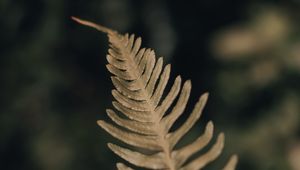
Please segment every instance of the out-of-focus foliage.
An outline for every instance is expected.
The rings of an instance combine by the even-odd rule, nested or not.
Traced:
[[[299,13],[285,6],[263,5],[264,6],[256,5],[255,8],[250,8],[251,15],[248,19],[220,31],[215,36],[212,42],[212,50],[217,61],[222,65],[216,76],[217,87],[225,106],[231,108],[227,112],[234,112],[239,122],[244,124],[244,128],[238,128],[233,125],[233,139],[238,141],[236,146],[240,152],[242,158],[251,160],[256,163],[252,165],[254,169],[297,169],[296,160],[299,160],[297,152],[291,149],[291,145],[297,141],[299,137],[300,93],[299,85],[300,65],[300,26],[298,21],[299,17]]]
[[[237,169],[249,170],[282,169],[299,170],[298,160],[300,99],[300,24],[300,2],[296,0],[275,1],[269,0],[221,1],[217,0],[205,1],[167,1],[147,0],[143,1],[123,0],[92,0],[88,1],[52,0],[30,0],[26,1],[16,0],[0,0],[0,24],[1,28],[0,65],[1,94],[0,101],[0,169],[42,169],[71,170],[88,169],[114,169],[115,156],[104,145],[109,141],[114,141],[95,124],[97,119],[108,119],[104,114],[105,108],[111,106],[110,90],[112,86],[108,74],[105,69],[105,55],[107,48],[107,40],[105,36],[93,31],[78,26],[70,20],[70,15],[79,16],[124,32],[133,32],[144,37],[143,46],[155,48],[158,56],[164,56],[172,65],[173,75],[181,74],[184,79],[193,79],[192,102],[205,91],[209,91],[211,96],[207,106],[205,120],[214,119],[217,129],[225,129],[227,153],[237,152],[240,156],[240,162]],[[197,136],[202,124],[198,126],[191,138]],[[225,160],[220,160],[220,167]],[[184,118],[177,123],[184,122]]]

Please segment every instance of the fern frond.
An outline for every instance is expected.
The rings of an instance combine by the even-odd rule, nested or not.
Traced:
[[[113,75],[111,78],[116,89],[112,90],[112,94],[116,101],[113,101],[113,105],[120,113],[124,114],[127,118],[121,116],[111,109],[107,109],[107,114],[116,125],[100,120],[97,122],[102,128],[116,138],[129,145],[140,148],[136,151],[113,144],[109,143],[108,146],[113,152],[130,163],[136,166],[151,169],[188,170],[196,170],[201,169],[214,160],[221,154],[224,143],[224,133],[219,134],[215,143],[207,152],[192,160],[189,160],[193,155],[208,145],[213,136],[213,124],[211,121],[207,123],[204,134],[191,143],[176,150],[175,147],[185,134],[190,130],[200,117],[203,109],[207,101],[208,93],[203,94],[199,99],[187,120],[177,129],[171,132],[170,129],[184,111],[190,95],[191,89],[191,81],[188,80],[183,83],[181,77],[177,76],[171,88],[167,93],[165,89],[170,77],[171,66],[167,65],[163,67],[163,58],[156,59],[154,51],[150,49],[141,48],[141,38],[128,34],[122,35],[110,29],[87,21],[81,20],[77,18],[72,18],[82,24],[95,28],[100,31],[107,33],[109,39],[110,47],[108,51],[107,59],[108,63],[106,67]],[[234,170],[237,162],[237,157],[233,156],[223,170]],[[116,167],[120,170],[129,170],[133,169],[119,162]],[[166,92],[166,96],[162,99],[162,97]],[[148,151],[143,153],[141,150]],[[170,108],[173,102],[174,106]],[[166,112],[171,109],[170,113]]]

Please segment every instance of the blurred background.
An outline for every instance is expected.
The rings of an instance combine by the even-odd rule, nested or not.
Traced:
[[[0,169],[15,170],[78,170],[115,169],[115,163],[121,160],[106,147],[107,142],[118,142],[95,124],[98,119],[108,119],[105,113],[105,108],[112,108],[110,91],[113,87],[110,81],[110,75],[105,68],[108,45],[107,38],[104,34],[77,24],[70,20],[70,16],[76,16],[96,22],[124,33],[134,33],[143,38],[143,46],[154,48],[158,56],[164,56],[166,62],[172,64],[172,82],[177,74],[181,74],[184,80],[192,79],[193,88],[188,110],[190,111],[198,97],[206,91],[210,92],[210,97],[201,120],[186,138],[191,140],[203,132],[204,123],[212,119],[216,126],[216,132],[224,131],[226,135],[225,153],[206,169],[221,169],[231,153],[239,153],[240,161],[237,169],[250,170],[300,170],[300,86],[300,0],[201,0],[197,1],[161,0],[146,0],[142,1],[118,0],[0,0],[0,35],[1,39],[0,58]],[[187,113],[179,120],[179,124],[187,118]]]

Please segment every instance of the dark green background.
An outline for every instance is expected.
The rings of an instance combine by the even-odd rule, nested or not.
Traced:
[[[69,17],[76,16],[96,22],[124,33],[134,33],[143,38],[143,46],[154,48],[158,56],[165,56],[165,61],[172,64],[172,82],[177,74],[181,74],[184,80],[191,79],[193,84],[192,96],[187,110],[190,111],[197,98],[206,91],[210,92],[210,97],[202,119],[185,139],[192,139],[201,134],[205,122],[212,119],[216,125],[216,132],[224,131],[227,137],[224,154],[209,169],[221,169],[230,154],[239,153],[240,161],[237,169],[250,170],[275,170],[292,169],[290,160],[300,155],[290,153],[300,144],[299,136],[300,92],[300,24],[300,0],[275,0],[271,1],[245,0],[205,0],[193,1],[165,0],[161,1],[155,0],[136,1],[130,0],[25,0],[0,0],[0,36],[1,40],[0,53],[0,169],[11,170],[33,170],[37,169],[52,170],[115,169],[115,163],[121,160],[105,147],[107,142],[118,142],[95,124],[98,119],[108,119],[105,113],[105,108],[111,108],[112,98],[110,92],[113,87],[105,67],[106,62],[105,57],[108,47],[107,39],[104,34],[76,24]],[[216,44],[229,29],[235,34],[235,28],[241,28],[255,32],[257,42],[264,42],[255,48],[241,54],[222,54]],[[289,30],[279,34],[265,36],[268,32],[277,29],[266,23],[268,19],[256,22],[270,11],[275,23],[280,23]],[[188,112],[177,123],[182,123],[187,116]],[[246,39],[236,37],[238,44]],[[281,23],[281,17],[289,24]]]

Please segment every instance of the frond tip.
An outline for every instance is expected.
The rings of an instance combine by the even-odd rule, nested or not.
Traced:
[[[176,120],[184,113],[191,91],[191,81],[189,80],[182,82],[182,78],[178,75],[173,82],[169,91],[165,90],[169,81],[171,68],[170,65],[163,66],[163,58],[156,59],[154,51],[146,48],[141,48],[141,38],[128,34],[122,35],[113,30],[97,24],[74,17],[71,18],[79,23],[96,29],[107,34],[109,39],[110,46],[107,57],[107,68],[112,74],[111,78],[115,89],[111,91],[114,98],[113,105],[118,112],[111,109],[107,109],[107,114],[114,123],[108,123],[102,120],[97,121],[98,125],[113,136],[130,146],[138,148],[136,150],[123,147],[109,143],[108,147],[116,154],[133,165],[144,168],[151,169],[182,170],[195,170],[202,169],[208,164],[215,160],[222,153],[225,138],[223,133],[219,134],[216,141],[210,149],[205,153],[194,159],[191,158],[210,143],[213,137],[214,126],[212,121],[208,122],[203,134],[199,136],[196,140],[180,148],[175,147],[178,143],[200,118],[208,98],[208,93],[203,94],[195,105],[192,112],[184,123],[174,131],[170,131]],[[234,170],[238,160],[236,154],[230,158],[223,170]],[[133,170],[133,169],[121,163],[117,163],[118,170]]]
[[[89,21],[77,18],[78,17],[71,16],[71,19],[79,23],[80,24],[94,28],[98,30],[99,31],[110,34],[111,33],[115,32],[114,31],[108,28],[94,23]]]

